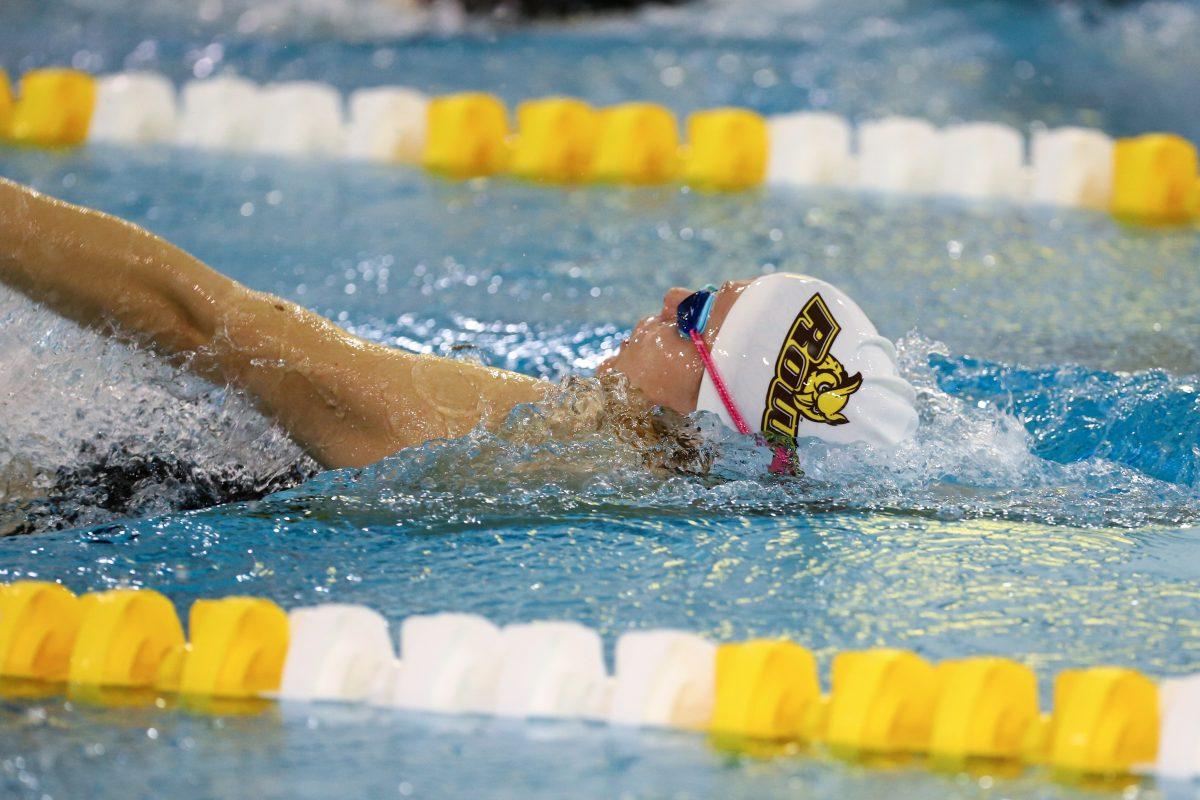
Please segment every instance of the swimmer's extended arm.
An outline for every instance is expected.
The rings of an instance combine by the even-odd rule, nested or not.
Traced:
[[[203,374],[244,387],[254,395],[263,411],[277,420],[316,460],[328,467],[359,466],[430,439],[462,435],[481,421],[494,426],[517,404],[542,399],[549,385],[526,376],[436,357],[412,355],[359,339],[318,315],[280,298],[254,291],[214,271],[190,255],[131,223],[51,198],[0,177],[0,281],[85,326],[116,326],[112,331],[135,341],[145,340]]]

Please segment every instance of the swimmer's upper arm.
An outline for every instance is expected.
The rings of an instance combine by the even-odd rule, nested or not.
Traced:
[[[222,314],[209,356],[226,378],[249,389],[268,413],[280,421],[306,450],[326,467],[360,466],[431,439],[463,435],[480,423],[496,425],[518,404],[542,399],[548,385],[527,376],[431,356],[415,355],[359,339],[322,317],[281,298],[243,289]]]
[[[194,349],[211,335],[209,327],[215,311],[237,284],[183,251],[139,227],[115,217],[66,203],[0,178],[0,280],[85,327],[115,323],[126,332],[150,339],[169,355]]]

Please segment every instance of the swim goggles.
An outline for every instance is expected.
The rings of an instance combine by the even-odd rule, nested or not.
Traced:
[[[718,291],[716,287],[710,284],[688,296],[678,304],[676,311],[677,327],[680,335],[692,342],[724,407],[739,433],[746,435],[754,435],[759,444],[766,444],[765,439],[751,429],[735,404],[726,384],[720,374],[710,351],[703,337]],[[793,451],[777,443],[774,447],[774,456],[770,469],[771,473],[794,474]]]

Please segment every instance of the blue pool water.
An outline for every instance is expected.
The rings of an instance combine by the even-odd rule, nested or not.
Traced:
[[[778,188],[719,198],[668,188],[547,190],[507,181],[449,184],[410,170],[370,165],[93,147],[67,154],[0,149],[0,174],[144,224],[241,281],[312,307],[364,336],[396,346],[469,358],[556,380],[588,373],[668,288],[780,270],[804,271],[842,285],[900,347],[903,372],[919,388],[922,434],[893,453],[806,446],[804,480],[762,479],[754,452],[728,438],[710,477],[657,474],[604,426],[553,435],[535,410],[516,413],[504,430],[402,452],[364,470],[320,473],[236,391],[205,385],[134,349],[76,329],[8,292],[0,292],[0,529],[37,532],[0,539],[0,579],[58,579],[77,592],[133,584],[161,589],[184,611],[193,599],[235,593],[268,596],[286,607],[328,601],[367,603],[392,619],[444,609],[480,613],[498,622],[564,617],[599,628],[608,645],[627,629],[677,625],[722,641],[785,634],[815,649],[823,668],[836,650],[890,644],[939,659],[986,652],[1016,657],[1048,678],[1061,668],[1116,662],[1162,677],[1200,670],[1200,239],[1194,229],[1138,231],[1094,213]],[[881,3],[853,13],[834,4],[769,3],[760,16],[720,4],[563,26],[445,32],[447,21],[384,13],[350,2],[335,20],[300,11],[261,31],[243,20],[249,5],[152,3],[116,22],[109,2],[17,3],[0,32],[0,63],[12,70],[73,60],[98,69],[145,64],[182,80],[206,58],[256,79],[319,77],[343,88],[396,81],[429,90],[486,87],[513,99],[566,90],[596,101],[657,98],[680,110],[734,100],[766,110],[821,106],[861,119],[887,110],[950,118],[1089,122],[1119,133],[1159,127],[1200,133],[1200,112],[1180,98],[1200,14],[1191,3],[1149,3],[1131,7]],[[57,697],[0,700],[0,794],[18,797],[440,797],[453,796],[590,797],[854,797],[1156,795],[1160,787],[1076,787],[1027,776],[934,773],[904,764],[882,771],[807,753],[760,759],[717,751],[701,736],[558,724],[427,717],[379,709],[282,703],[254,716],[208,716],[170,708],[109,709]]]

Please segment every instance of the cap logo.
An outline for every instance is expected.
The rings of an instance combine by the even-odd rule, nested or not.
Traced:
[[[850,398],[862,385],[862,374],[847,376],[845,368],[829,351],[842,328],[819,293],[815,293],[796,317],[777,357],[775,375],[768,389],[761,430],[768,435],[778,435],[794,443],[802,419],[833,426],[845,424],[850,421],[842,412]]]

